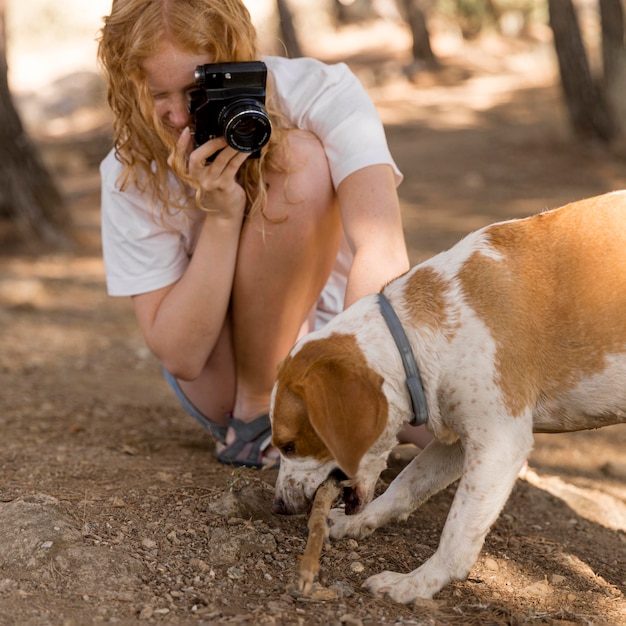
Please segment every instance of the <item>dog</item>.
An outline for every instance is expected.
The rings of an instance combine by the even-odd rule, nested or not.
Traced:
[[[477,559],[489,529],[499,515],[533,446],[533,432],[562,432],[596,428],[626,421],[626,191],[616,191],[525,218],[496,223],[468,235],[448,251],[442,252],[389,283],[381,292],[358,300],[324,327],[300,340],[279,367],[271,398],[272,441],[281,453],[273,510],[282,514],[306,513],[319,485],[333,473],[343,479],[345,508],[330,511],[330,538],[363,537],[392,520],[404,520],[427,499],[460,478],[438,547],[432,556],[411,573],[383,572],[369,577],[363,585],[373,593],[403,603],[431,597],[453,579],[464,580]],[[375,500],[375,487],[402,425],[427,408],[426,425],[434,438]],[[400,331],[392,330],[381,313],[381,298],[390,303],[400,321]],[[417,378],[419,398],[406,383]],[[408,345],[396,337],[403,329]]]

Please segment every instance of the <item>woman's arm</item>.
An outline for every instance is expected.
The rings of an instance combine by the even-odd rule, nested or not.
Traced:
[[[133,296],[134,309],[146,343],[165,369],[177,378],[184,380],[194,380],[200,373],[213,349],[222,330],[230,301],[242,220],[230,219],[207,214],[192,258],[182,277],[172,285],[150,292]]]
[[[313,59],[281,59],[269,58],[268,63],[274,74],[274,94],[281,109],[293,125],[312,131],[322,141],[337,191],[343,226],[348,240],[355,255],[349,276],[345,301],[346,306],[366,294],[377,291],[389,280],[408,270],[409,266],[396,188],[402,178],[389,151],[383,125],[374,104],[358,79],[345,64],[327,65]]]
[[[379,291],[383,285],[409,269],[409,265],[393,171],[389,165],[373,165],[356,171],[343,180],[338,189],[339,202],[344,229],[349,243],[354,253],[354,259],[350,270],[345,300],[346,307],[365,295]]]
[[[244,190],[236,180],[236,173],[248,155],[237,152],[229,147],[225,147],[210,164],[206,164],[206,157],[214,152],[216,145],[226,146],[221,138],[210,142],[192,152],[189,157],[189,173],[200,181],[203,193],[203,203],[212,208],[206,213],[196,246],[188,266],[180,279],[169,286],[133,297],[134,308],[146,343],[165,368],[175,377],[185,380],[195,380],[205,365],[222,331],[229,305],[237,260],[246,199]],[[183,154],[187,154],[191,141],[189,131],[185,128],[178,143],[178,149]]]

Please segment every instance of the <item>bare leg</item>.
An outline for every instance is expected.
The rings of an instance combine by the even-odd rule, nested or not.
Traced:
[[[267,219],[260,216],[246,222],[243,230],[232,300],[234,347],[237,372],[237,394],[233,413],[244,422],[268,410],[270,393],[275,379],[277,366],[294,344],[301,328],[327,280],[335,261],[341,239],[341,225],[327,162],[321,144],[310,136],[301,134],[291,141],[290,161],[303,162],[302,166],[285,178],[285,174],[273,174],[269,179]]]
[[[179,385],[187,397],[199,410],[205,417],[219,425],[225,425],[234,405],[235,395],[235,368],[230,317],[227,319],[218,341],[211,355],[198,378],[192,381],[178,380]]]
[[[231,305],[230,321],[225,327],[217,345],[200,376],[192,382],[180,381],[181,387],[193,404],[207,417],[219,424],[225,424],[227,413],[231,412],[242,421],[250,421],[268,410],[270,396],[278,364],[287,354],[300,334],[309,330],[308,321],[309,315],[333,267],[341,239],[341,222],[325,154],[319,141],[310,135],[297,131],[290,133],[290,163],[302,164],[289,174],[274,172],[269,175],[267,219],[259,216],[246,221],[242,232]],[[234,439],[231,432],[227,441]]]
[[[433,440],[432,434],[427,430],[425,426],[412,426],[408,424],[405,424],[399,433],[398,436],[399,443],[410,443],[415,445],[422,449],[424,449],[428,443]]]

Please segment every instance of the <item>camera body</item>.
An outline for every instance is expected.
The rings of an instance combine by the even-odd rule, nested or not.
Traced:
[[[195,71],[195,82],[198,88],[190,94],[189,110],[194,119],[195,132],[194,137],[195,146],[198,147],[213,138],[223,136],[229,145],[238,151],[251,153],[251,158],[258,158],[262,147],[269,141],[271,133],[271,123],[265,107],[267,69],[265,63],[258,61],[245,62],[221,63],[199,65]],[[210,161],[217,155],[212,155]]]

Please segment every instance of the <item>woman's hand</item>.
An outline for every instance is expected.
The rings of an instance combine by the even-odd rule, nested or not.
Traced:
[[[192,149],[192,139],[189,128],[185,128],[180,135],[176,148],[177,154],[188,155],[188,172],[191,177],[197,180],[202,190],[202,204],[211,210],[212,214],[218,217],[242,219],[246,205],[246,194],[236,177],[240,167],[249,156],[249,153],[241,153],[230,147],[222,137],[210,140],[196,149]],[[215,156],[213,160],[208,162],[207,158]]]

